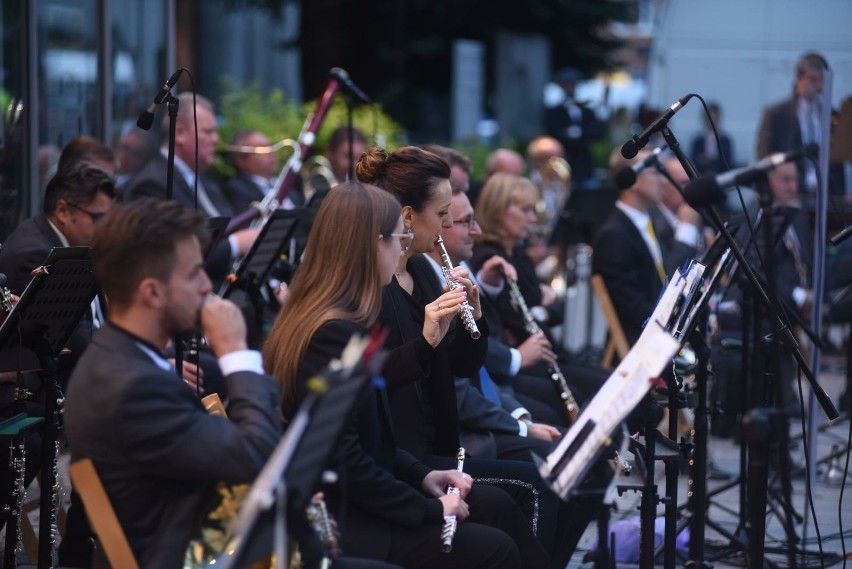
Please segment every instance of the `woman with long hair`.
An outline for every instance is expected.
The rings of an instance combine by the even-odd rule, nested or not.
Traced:
[[[389,333],[385,345],[391,352],[384,370],[388,385],[388,394],[397,440],[402,447],[430,466],[445,469],[453,464],[452,458],[459,446],[459,422],[454,377],[476,377],[485,357],[488,331],[480,309],[478,288],[469,280],[467,269],[455,268],[451,276],[459,284],[481,334],[477,340],[461,325],[458,304],[448,306],[442,284],[423,253],[432,251],[441,232],[452,224],[449,208],[452,197],[447,163],[435,155],[416,147],[403,147],[392,153],[373,147],[363,154],[356,167],[356,174],[361,181],[373,183],[396,197],[402,206],[403,232],[412,235],[410,247],[400,259],[390,283],[384,287],[379,320]],[[473,459],[465,462],[465,470],[475,475],[507,481],[500,488],[509,490],[517,503],[526,507],[532,501],[539,503],[540,496],[534,486],[541,478],[532,464],[513,461],[486,461]],[[518,528],[514,533],[527,567],[546,565],[545,554],[528,526]],[[500,489],[476,484],[475,491],[505,495]],[[530,525],[536,528],[537,514],[530,514]],[[437,326],[437,333],[428,332],[429,326]]]
[[[471,478],[454,470],[432,470],[396,445],[386,393],[380,383],[375,382],[361,393],[352,422],[345,429],[338,447],[338,465],[345,488],[345,503],[340,544],[346,554],[397,563],[406,567],[520,567],[520,554],[511,537],[496,527],[511,527],[502,518],[512,519],[512,504],[490,506],[472,501]],[[284,418],[291,418],[306,394],[308,378],[324,371],[331,360],[339,357],[353,334],[366,334],[375,323],[380,311],[382,288],[392,278],[409,240],[402,226],[399,203],[389,194],[369,185],[349,181],[331,190],[320,208],[308,240],[303,261],[293,281],[288,301],[278,316],[263,348],[267,370],[281,381]],[[441,527],[447,515],[455,515],[460,521],[450,554],[441,552]],[[443,302],[452,307],[461,294],[443,295]],[[461,488],[461,495],[446,495],[448,483]],[[467,518],[475,503],[484,514]],[[427,334],[439,334],[427,324]],[[478,518],[495,527],[475,523]]]

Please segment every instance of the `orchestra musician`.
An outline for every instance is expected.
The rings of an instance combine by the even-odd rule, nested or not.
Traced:
[[[204,217],[174,202],[145,198],[115,207],[97,223],[92,241],[94,271],[110,305],[109,317],[75,367],[65,402],[65,426],[74,459],[91,458],[140,567],[161,569],[183,567],[184,554],[206,497],[217,482],[246,483],[256,478],[281,436],[278,383],[263,374],[260,354],[246,349],[246,326],[237,306],[211,294],[211,283],[202,266],[201,245],[206,238]],[[198,322],[227,379],[229,421],[208,413],[191,388],[180,379],[162,352],[172,335],[192,331]],[[94,567],[107,567],[101,548],[97,548]]]
[[[390,354],[383,371],[389,390],[377,382],[361,394],[354,420],[344,429],[338,456],[346,485],[340,545],[348,555],[384,560],[408,567],[521,567],[519,549],[507,533],[524,520],[507,496],[495,488],[473,485],[470,476],[451,469],[434,471],[398,445],[396,423],[388,406],[388,394],[398,376],[387,373],[395,366],[412,364],[400,351]],[[263,350],[268,370],[281,381],[284,417],[290,419],[307,392],[306,380],[324,370],[332,359],[339,357],[352,335],[365,334],[376,323],[382,302],[382,287],[392,279],[402,254],[411,244],[400,216],[400,205],[391,195],[372,186],[347,181],[331,190],[320,208],[307,243],[304,260],[292,284],[288,300],[275,322]],[[453,291],[440,296],[444,313],[423,323],[423,336],[441,341],[465,294]],[[455,515],[460,521],[450,553],[441,552],[441,528],[446,515]],[[461,495],[445,494],[448,483],[460,488]],[[542,566],[525,556],[525,566]]]

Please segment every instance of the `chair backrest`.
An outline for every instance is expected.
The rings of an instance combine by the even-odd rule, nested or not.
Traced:
[[[594,274],[589,278],[597,300],[605,317],[609,331],[609,337],[601,362],[601,366],[605,368],[612,367],[614,356],[618,356],[619,360],[623,360],[626,356],[629,350],[629,345],[602,276],[598,274]]]
[[[138,569],[138,564],[135,558],[101,481],[90,459],[81,459],[69,465],[69,473],[73,486],[81,497],[88,517],[109,562],[114,569]]]

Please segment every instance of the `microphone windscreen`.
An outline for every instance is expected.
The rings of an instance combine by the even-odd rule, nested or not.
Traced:
[[[628,189],[634,185],[637,179],[637,173],[630,167],[625,167],[618,171],[615,177],[615,182],[617,187],[622,190]]]
[[[638,153],[639,149],[638,145],[633,138],[625,142],[621,149],[621,154],[624,158],[629,159],[633,159]]]
[[[154,113],[148,110],[144,110],[139,116],[136,123],[138,127],[144,130],[150,130],[154,120]]]
[[[726,197],[726,193],[718,184],[714,176],[710,175],[696,179],[688,183],[684,188],[684,197],[686,201],[692,208],[697,209],[715,205],[725,201]]]

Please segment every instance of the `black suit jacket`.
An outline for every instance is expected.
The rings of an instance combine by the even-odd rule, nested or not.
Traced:
[[[777,152],[789,152],[800,150],[803,146],[803,139],[797,113],[798,102],[796,96],[770,106],[764,109],[758,134],[757,149],[758,158]],[[842,164],[829,165],[829,193],[841,195],[845,193],[845,178]],[[799,187],[801,192],[808,192],[804,182],[804,172],[803,163],[799,163]]]
[[[22,222],[9,236],[0,251],[0,272],[6,275],[7,281],[6,287],[14,294],[20,295],[32,279],[31,271],[42,265],[50,252],[55,247],[63,247],[59,236],[49,224],[47,217],[43,214],[39,214]]]
[[[341,548],[349,555],[383,559],[387,557],[393,530],[398,527],[410,528],[426,524],[440,524],[443,520],[443,507],[438,499],[428,497],[420,490],[423,479],[430,469],[396,445],[387,395],[383,388],[374,386],[361,393],[353,421],[346,427],[339,445],[338,459],[344,470],[342,480],[346,487],[341,536]],[[324,371],[330,361],[340,356],[352,334],[366,334],[365,330],[348,321],[332,320],[322,325],[312,337],[298,370],[295,385],[299,402],[306,394],[306,383],[309,378]]]
[[[167,171],[168,167],[167,159],[158,152],[131,178],[123,192],[123,201],[130,201],[144,197],[166,198]],[[205,261],[205,267],[213,280],[218,284],[231,269],[231,256],[230,247],[226,240],[221,240],[209,253]],[[199,178],[211,200],[222,216],[232,216],[235,212],[217,184],[202,174]],[[173,199],[191,210],[195,208],[194,191],[176,169],[173,180]],[[199,210],[204,212],[199,204]]]
[[[0,250],[0,273],[7,275],[7,287],[14,294],[21,295],[32,279],[31,271],[44,263],[52,249],[63,245],[59,235],[50,225],[45,214],[39,214],[19,224]],[[87,313],[76,326],[65,347],[70,352],[60,358],[59,382],[61,387],[65,387],[76,362],[90,342],[93,330],[92,320]],[[104,311],[107,305],[101,297],[101,307]]]
[[[704,133],[697,135],[694,139],[692,144],[691,153],[692,160],[700,174],[708,174],[727,171],[726,162],[729,167],[734,167],[733,158],[732,143],[730,137],[726,134],[720,132],[719,137],[721,145],[717,152],[716,158],[711,159],[706,156],[706,139]]]
[[[643,324],[653,311],[662,288],[662,284],[652,256],[646,245],[640,232],[626,214],[616,207],[595,238],[593,260],[593,272],[602,276],[628,341],[632,346],[641,334]]]
[[[143,197],[166,198],[166,191],[168,164],[167,159],[158,152],[131,178],[124,190],[124,200],[129,201]],[[203,174],[198,178],[211,201],[222,216],[230,216],[234,215],[234,209],[219,186],[210,178]],[[194,191],[176,168],[173,179],[173,199],[189,208],[195,208],[195,196]]]
[[[65,403],[65,426],[74,459],[90,458],[93,462],[141,568],[183,568],[184,553],[197,521],[201,506],[217,482],[242,483],[252,482],[272,452],[281,435],[278,383],[269,377],[247,372],[228,375],[228,420],[209,414],[174,371],[161,369],[139,346],[139,340],[112,324],[106,324],[98,333],[75,369]]]
[[[483,362],[487,348],[488,327],[483,318],[476,322],[482,335],[478,340],[473,340],[464,328],[458,325],[433,349],[422,336],[425,305],[435,300],[441,293],[435,274],[428,261],[419,255],[413,255],[408,263],[408,269],[414,280],[413,294],[409,295],[395,280],[384,288],[380,321],[389,331],[385,346],[392,350],[385,366],[385,375],[388,382],[388,392],[398,444],[420,459],[429,454],[454,456],[459,446],[459,428],[454,377],[470,377],[476,375]]]
[[[240,171],[225,183],[225,194],[230,203],[232,210],[236,213],[240,213],[250,208],[252,203],[262,201],[266,194],[267,188],[262,188],[255,183],[251,176],[241,172]]]

